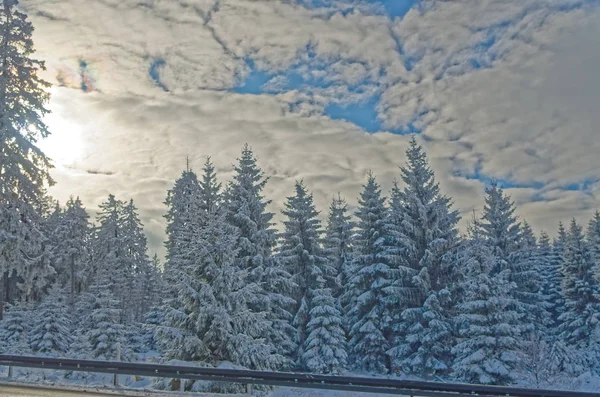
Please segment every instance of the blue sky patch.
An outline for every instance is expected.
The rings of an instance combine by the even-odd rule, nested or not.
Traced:
[[[419,0],[381,0],[379,1],[370,1],[373,3],[380,3],[385,9],[387,14],[392,19],[396,17],[403,17]]]
[[[245,94],[251,94],[258,95],[264,93],[263,86],[270,80],[274,77],[274,75],[266,72],[267,71],[257,69],[254,63],[250,58],[246,62],[251,71],[250,72],[242,83],[236,87],[233,88],[233,91],[238,93]]]
[[[392,130],[384,128],[377,116],[377,105],[380,97],[371,97],[369,100],[345,106],[337,104],[330,104],[324,109],[324,114],[332,119],[348,121],[360,127],[369,133],[373,133],[383,131],[388,131],[397,134],[419,133],[414,127],[410,126],[404,129],[396,129]]]
[[[166,63],[164,59],[158,58],[152,62],[148,72],[150,77],[155,83],[158,87],[162,88],[164,91],[168,91],[168,89],[162,82],[160,78],[160,72]]]

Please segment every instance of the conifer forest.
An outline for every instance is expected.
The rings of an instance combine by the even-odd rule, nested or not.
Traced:
[[[123,361],[186,362],[202,366],[217,366],[228,363],[236,368],[333,374],[357,373],[384,376],[413,376],[423,379],[499,385],[523,383],[540,387],[600,371],[600,211],[584,223],[566,218],[554,236],[534,229],[517,214],[513,199],[498,185],[490,182],[481,198],[482,212],[459,214],[451,198],[442,192],[418,136],[410,141],[391,191],[383,191],[375,173],[365,175],[363,189],[348,199],[332,190],[330,208],[315,208],[311,188],[299,179],[284,203],[272,203],[264,192],[269,180],[249,142],[240,149],[231,180],[220,179],[209,157],[198,169],[187,166],[165,194],[166,258],[151,255],[135,201],[109,194],[92,218],[78,196],[61,204],[49,196],[52,162],[36,144],[51,133],[43,120],[49,99],[49,84],[38,76],[45,64],[35,58],[32,38],[33,27],[27,16],[5,1],[0,14],[0,259],[1,288],[0,353],[113,360],[119,355]],[[236,385],[196,385],[189,381],[188,390],[236,391]],[[153,387],[171,390],[168,379],[159,381]],[[461,217],[468,217],[468,228],[458,228]]]

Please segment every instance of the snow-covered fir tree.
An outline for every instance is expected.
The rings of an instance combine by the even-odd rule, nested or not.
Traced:
[[[553,246],[547,233],[542,232],[538,244],[538,255],[541,284],[539,293],[542,300],[542,307],[550,314],[545,323],[546,329],[546,340],[555,333],[558,318],[562,313],[564,309],[564,301],[561,294],[561,274],[560,269],[562,261],[562,255],[557,257]]]
[[[166,319],[169,327],[163,335],[169,337],[169,350],[178,355],[180,359],[189,359],[212,364],[228,361],[251,369],[265,369],[277,367],[281,360],[276,353],[276,349],[263,338],[266,329],[270,326],[266,312],[259,312],[249,309],[262,291],[256,282],[248,282],[248,268],[240,268],[236,263],[237,249],[235,245],[238,240],[237,230],[225,221],[225,213],[210,213],[205,226],[199,233],[196,242],[199,251],[196,257],[196,263],[186,268],[178,286],[177,304],[172,311],[166,313]],[[180,330],[181,336],[177,337],[176,330]]]
[[[566,239],[562,267],[562,292],[565,303],[565,311],[559,318],[560,337],[566,344],[579,349],[583,353],[588,353],[595,356],[587,358],[591,361],[597,361],[600,350],[600,338],[597,331],[600,323],[600,286],[594,276],[594,260],[592,251],[583,233],[581,226],[573,218]]]
[[[29,341],[31,348],[35,353],[47,355],[55,355],[60,356],[67,352],[72,342],[72,333],[73,329],[70,315],[68,309],[67,295],[61,286],[57,282],[50,290],[32,314],[32,326],[29,336]]]
[[[71,197],[66,204],[66,208],[57,221],[52,233],[53,249],[53,261],[55,265],[57,273],[57,281],[68,289],[73,298],[73,294],[80,292],[82,288],[83,274],[87,267],[91,258],[90,246],[91,234],[91,230],[89,222],[89,217],[80,199]]]
[[[221,204],[221,183],[218,182],[214,166],[209,156],[205,162],[203,168],[203,172],[201,180],[199,182],[199,206],[200,210],[209,213],[215,212]]]
[[[516,288],[512,291],[518,304],[518,311],[520,315],[520,326],[524,332],[531,332],[535,330],[534,322],[529,309],[535,308],[537,293],[539,289],[539,275],[533,262],[529,260],[535,250],[534,242],[535,238],[528,227],[524,229],[515,214],[515,206],[510,196],[506,195],[502,189],[494,183],[485,189],[485,203],[482,218],[478,225],[482,237],[497,259],[496,266],[492,271],[492,275],[508,270],[510,281],[516,282]]]
[[[455,246],[458,234],[457,225],[459,219],[458,212],[451,209],[451,199],[441,193],[433,171],[430,167],[426,154],[422,148],[413,137],[406,152],[407,160],[406,165],[401,168],[401,177],[405,184],[403,189],[394,189],[392,202],[397,203],[399,207],[392,207],[394,223],[400,234],[400,244],[404,266],[420,271],[423,268],[428,268],[432,291],[438,291],[446,287],[450,281],[451,268],[449,261],[445,257]]]
[[[272,254],[277,240],[276,231],[273,227],[272,221],[274,214],[268,211],[267,206],[272,202],[264,197],[263,192],[268,179],[258,165],[256,157],[247,143],[242,149],[241,155],[234,167],[234,175],[223,195],[224,207],[227,214],[227,222],[236,228],[238,239],[235,245],[237,252],[236,264],[243,269],[249,269],[248,277],[250,282],[258,282],[262,290],[257,296],[258,300],[250,305],[250,309],[257,312],[267,311],[269,317],[275,327],[264,331],[270,345],[278,344],[282,346],[282,352],[285,356],[296,348],[296,341],[289,328],[286,324],[293,309],[293,302],[290,301],[288,291],[294,286],[287,273]]]
[[[106,268],[101,268],[95,276],[94,280],[89,289],[90,304],[87,308],[89,318],[85,322],[90,325],[86,332],[92,357],[105,360],[115,360],[117,356],[117,349],[120,349],[122,353],[127,351],[127,345],[125,335],[125,328],[120,322],[122,317],[120,305],[120,301],[114,297],[112,292],[113,288],[111,279]],[[120,358],[125,359],[127,354],[122,354]]]
[[[513,260],[515,264],[511,270],[511,279],[516,282],[518,287],[515,293],[515,297],[519,300],[523,314],[524,330],[540,335],[546,333],[546,326],[550,317],[550,313],[544,307],[544,297],[540,294],[541,284],[541,269],[544,265],[539,254],[537,240],[529,223],[525,220],[521,226],[521,233],[517,250],[513,255]],[[526,340],[530,340],[529,336]]]
[[[499,272],[512,267],[513,255],[518,250],[521,231],[521,224],[516,220],[514,204],[509,196],[505,194],[503,190],[494,183],[485,189],[485,204],[481,221],[477,223],[481,230],[481,235],[492,252],[498,259],[497,268],[492,271]]]
[[[123,208],[121,231],[121,237],[124,250],[121,266],[125,268],[125,279],[121,284],[127,287],[129,293],[123,294],[124,298],[122,308],[125,310],[126,322],[137,321],[141,321],[146,313],[154,302],[147,299],[153,299],[154,292],[158,285],[152,285],[152,281],[157,281],[156,269],[152,265],[147,253],[147,240],[143,230],[143,224],[139,218],[138,211],[132,199]]]
[[[276,244],[276,233],[272,223],[273,213],[268,212],[266,207],[271,201],[264,198],[263,191],[268,180],[264,175],[263,171],[258,167],[256,158],[250,147],[246,144],[243,148],[238,164],[234,166],[234,176],[225,193],[225,201],[228,214],[227,221],[238,229],[238,240],[236,245],[239,249],[238,254],[240,266],[250,268],[252,273],[261,272],[267,258],[271,256],[272,251]]]
[[[276,256],[271,256],[266,261],[261,280],[262,293],[264,294],[259,307],[267,308],[267,318],[272,325],[267,329],[267,340],[269,344],[276,346],[282,360],[280,365],[275,369],[282,370],[288,370],[294,366],[295,360],[295,356],[298,346],[298,335],[293,323],[294,316],[293,313],[296,307],[296,302],[292,296],[295,285],[290,274],[285,269]]]
[[[133,281],[134,265],[129,254],[128,241],[124,232],[124,203],[113,195],[109,194],[108,199],[100,204],[97,216],[98,227],[96,227],[93,244],[93,273],[88,275],[96,278],[98,274],[105,274],[108,278],[111,295],[118,303],[120,317],[119,322],[124,323],[129,320],[129,314],[124,310],[129,301],[133,288]]]
[[[333,296],[330,288],[321,288],[312,291],[311,308],[308,315],[309,321],[306,327],[306,331],[307,335],[301,360],[305,368],[312,372],[327,374],[337,374],[342,373],[347,364],[347,354],[346,337],[343,326],[343,320],[341,312],[337,308],[337,303]]]
[[[12,304],[7,305],[4,319],[0,323],[0,352],[3,354],[9,354],[26,355],[31,352],[28,336],[31,327],[32,317],[32,311],[30,306],[23,301],[17,301]]]
[[[162,295],[164,291],[164,285],[160,265],[160,261],[157,254],[155,254],[152,259],[149,265],[142,268],[138,274],[138,281],[136,284],[136,289],[138,292],[142,303],[137,314],[143,318],[139,319],[147,318],[146,314],[154,308],[155,309],[162,304]]]
[[[400,368],[405,372],[428,376],[447,374],[451,367],[453,357],[451,353],[452,342],[454,337],[451,314],[451,294],[446,288],[439,291],[431,293],[421,307],[403,310],[402,319],[405,325],[405,331],[397,340],[396,348],[393,356],[395,360],[393,364],[394,368]]]
[[[351,269],[354,233],[354,229],[355,225],[348,213],[348,205],[338,192],[338,196],[333,198],[329,208],[324,246],[327,256],[334,271],[334,277],[328,278],[328,286],[332,289],[334,298],[340,300],[345,286],[351,273]],[[343,306],[342,302],[338,303]]]
[[[5,301],[11,302],[21,294],[32,297],[38,294],[53,274],[46,237],[43,232],[41,209],[47,206],[45,186],[54,184],[49,172],[51,167],[50,160],[36,145],[38,139],[49,136],[49,130],[43,119],[48,112],[46,105],[49,99],[49,84],[38,76],[39,72],[45,70],[44,62],[31,58],[34,51],[32,37],[33,27],[26,15],[18,10],[16,1],[4,1],[0,9],[0,28],[2,45],[0,49],[1,78],[0,91],[0,173],[0,247],[0,273],[4,290],[0,297],[0,309]],[[17,280],[20,286],[17,290]]]
[[[281,235],[281,244],[279,249],[278,258],[280,262],[291,276],[295,286],[292,296],[296,303],[294,314],[293,325],[297,331],[299,347],[298,356],[300,360],[303,356],[303,350],[308,333],[307,324],[311,320],[310,316],[315,289],[324,289],[327,276],[332,276],[334,272],[321,246],[322,232],[320,221],[318,217],[319,213],[315,209],[312,196],[301,181],[295,183],[295,195],[288,197],[282,212],[285,216],[284,225],[284,231]]]
[[[500,260],[493,252],[494,248],[489,245],[479,227],[471,227],[469,238],[461,252],[458,265],[464,270],[465,276],[461,289],[465,295],[457,307],[458,314],[454,319],[459,332],[459,339],[452,349],[454,357],[452,369],[455,378],[463,382],[501,385],[511,383],[513,379],[512,373],[517,364],[521,335],[519,324],[519,315],[516,309],[518,305],[513,296],[513,291],[516,285],[509,280],[510,270],[495,271],[498,267],[496,262]]]
[[[413,137],[406,152],[407,158],[406,165],[401,168],[401,176],[406,186],[401,190],[395,183],[392,193],[390,220],[394,229],[394,235],[401,259],[400,267],[402,275],[408,274],[407,269],[412,269],[418,273],[413,279],[413,294],[403,294],[397,298],[401,308],[407,308],[397,326],[396,347],[392,352],[395,367],[401,367],[419,373],[446,370],[449,366],[441,360],[444,355],[432,350],[430,358],[425,355],[428,349],[434,347],[428,343],[432,336],[449,329],[440,299],[444,302],[449,300],[447,287],[453,282],[453,251],[457,244],[457,232],[458,212],[451,209],[451,198],[441,194],[439,186],[423,149]],[[400,288],[406,286],[408,281],[403,277],[395,282]],[[432,321],[424,319],[425,313]],[[429,301],[427,307],[423,306]]]
[[[597,210],[592,218],[589,223],[586,237],[589,243],[593,256],[595,264],[594,268],[594,272],[597,279],[600,280],[600,211]]]
[[[182,270],[193,262],[192,250],[194,238],[199,228],[199,212],[200,205],[199,201],[200,187],[197,175],[188,167],[176,181],[174,187],[168,192],[165,204],[169,207],[166,215],[167,225],[166,231],[167,239],[165,243],[166,251],[166,259],[164,267],[164,276],[170,297],[176,293],[172,289],[176,283],[178,277]]]
[[[359,201],[359,207],[356,215],[359,219],[355,243],[356,255],[353,261],[353,274],[348,285],[347,295],[349,295],[350,303],[346,321],[349,328],[350,359],[353,366],[360,370],[374,373],[383,374],[389,371],[387,352],[390,347],[393,317],[390,306],[393,301],[393,292],[389,291],[393,281],[393,267],[397,260],[394,249],[391,245],[390,228],[385,200],[382,196],[380,187],[373,174],[369,173],[367,182],[364,186]]]

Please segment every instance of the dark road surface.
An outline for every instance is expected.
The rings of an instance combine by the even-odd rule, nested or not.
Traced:
[[[0,385],[0,396],[3,397],[123,397],[121,396],[131,397],[131,394],[110,393],[106,393],[90,390],[89,392],[85,391],[72,391],[55,390],[43,388],[27,387],[8,385]],[[138,393],[132,395],[134,396],[157,396],[157,394],[143,393]]]

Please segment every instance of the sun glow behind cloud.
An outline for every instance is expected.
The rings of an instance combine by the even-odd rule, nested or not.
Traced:
[[[52,161],[55,166],[60,167],[71,166],[83,157],[84,151],[84,145],[81,128],[67,118],[61,115],[60,110],[56,110],[45,117],[45,121],[51,133],[47,138],[40,140],[39,146]]]

